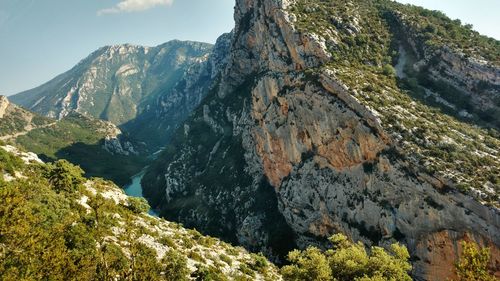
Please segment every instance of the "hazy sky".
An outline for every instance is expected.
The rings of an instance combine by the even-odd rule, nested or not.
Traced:
[[[105,45],[128,43],[152,46],[160,44],[172,39],[180,39],[201,41],[213,43],[220,34],[231,30],[233,26],[233,12],[234,0],[12,0],[0,0],[0,94],[9,95],[38,86],[70,68],[93,51]],[[453,18],[459,18],[464,22],[473,24],[475,29],[486,35],[500,39],[500,0],[397,0],[406,3],[411,3],[433,9],[441,10]]]

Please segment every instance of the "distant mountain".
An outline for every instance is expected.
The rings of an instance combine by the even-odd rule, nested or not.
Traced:
[[[41,86],[9,97],[11,101],[41,115],[57,119],[62,119],[73,111],[88,116],[108,121],[120,126],[132,121],[142,114],[150,115],[162,111],[158,107],[172,106],[178,114],[183,116],[180,112],[190,112],[186,107],[196,106],[201,98],[205,91],[195,89],[185,93],[177,94],[184,90],[178,85],[181,80],[207,70],[209,55],[214,47],[210,44],[194,42],[172,41],[155,47],[148,47],[129,45],[120,45],[103,47],[90,55],[73,68]],[[153,123],[148,124],[152,129],[157,130],[161,127],[176,127],[169,118],[163,119],[153,118]],[[165,134],[152,137],[160,144]],[[143,137],[144,141],[151,141],[151,137],[147,131]],[[142,127],[142,124],[137,126],[132,125],[127,127]],[[193,86],[183,82],[186,87]]]
[[[178,79],[172,88],[160,88],[159,93],[156,99],[148,104],[141,113],[134,119],[120,126],[124,131],[129,133],[138,139],[146,143],[152,149],[164,146],[170,137],[182,123],[198,106],[214,84],[220,72],[227,62],[232,37],[232,33],[228,33],[220,36],[209,54],[205,57],[187,67],[182,75]]]

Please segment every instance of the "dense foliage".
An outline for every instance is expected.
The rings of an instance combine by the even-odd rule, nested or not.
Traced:
[[[412,268],[408,260],[410,256],[406,248],[397,244],[391,245],[390,250],[386,251],[381,247],[372,247],[369,253],[361,242],[355,243],[349,241],[343,234],[337,234],[330,238],[333,247],[326,251],[322,251],[314,247],[310,247],[303,251],[296,250],[290,253],[288,257],[290,264],[282,268],[282,273],[285,280],[319,280],[326,281],[330,280],[345,281],[377,281],[381,280],[396,281],[410,281],[412,280],[408,273]]]
[[[2,183],[0,190],[0,198],[3,203],[0,207],[0,274],[3,280],[112,280],[116,276],[122,276],[126,280],[160,280],[159,274],[153,274],[163,270],[151,250],[138,243],[133,243],[129,249],[132,260],[128,259],[123,249],[105,239],[109,232],[109,227],[117,223],[107,212],[116,212],[127,218],[131,215],[121,207],[113,205],[98,196],[89,199],[90,210],[85,209],[74,200],[78,195],[84,181],[81,169],[63,160],[49,165],[31,165],[27,167],[18,166],[14,167],[28,178]],[[183,267],[176,266],[177,270],[183,271]]]
[[[489,272],[488,268],[488,264],[490,259],[490,255],[489,248],[479,248],[475,243],[467,242],[462,242],[462,254],[459,261],[456,265],[456,271],[460,281],[494,281],[498,279]]]

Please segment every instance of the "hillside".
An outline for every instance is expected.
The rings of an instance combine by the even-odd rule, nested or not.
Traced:
[[[140,171],[148,162],[145,147],[137,142],[123,135],[119,129],[111,123],[84,116],[74,112],[59,120],[43,117],[37,114],[30,112],[11,103],[4,97],[0,97],[0,108],[5,108],[0,117],[0,140],[17,146],[25,150],[34,152],[45,161],[53,161],[59,159],[64,159],[82,166],[87,172],[87,176],[95,176],[104,177],[122,185],[128,182],[132,176]]]
[[[89,180],[83,178],[81,169],[62,160],[52,164],[43,164],[35,157],[28,158],[14,148],[2,146],[0,150],[0,197],[3,202],[0,207],[0,275],[2,280],[118,280],[229,280],[281,280],[278,269],[260,255],[252,254],[211,237],[204,236],[194,230],[186,229],[178,224],[165,221],[147,214],[149,207],[144,199],[127,197],[122,190],[111,182],[96,178]],[[18,154],[22,159],[10,152]]]
[[[491,269],[500,264],[499,158],[498,110],[499,106],[499,41],[482,36],[440,13],[385,0],[317,1],[249,1],[237,0],[235,10],[236,24],[227,63],[220,72],[212,89],[185,123],[177,131],[163,153],[149,168],[143,179],[144,193],[151,205],[167,218],[255,250],[277,259],[296,246],[326,245],[328,236],[340,232],[369,245],[387,246],[396,240],[408,246],[414,264],[412,275],[416,280],[443,280],[452,276],[462,239],[492,246]]]

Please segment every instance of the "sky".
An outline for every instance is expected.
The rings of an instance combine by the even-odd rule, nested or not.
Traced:
[[[68,70],[92,52],[102,46],[126,43],[155,46],[173,39],[190,40],[213,43],[220,34],[230,31],[234,25],[233,14],[234,0],[11,0],[0,0],[0,95],[11,95],[37,86]],[[473,24],[475,30],[500,40],[500,19],[497,15],[500,11],[500,0],[397,0],[400,2],[409,3],[444,12],[452,18],[459,18],[465,23]]]

